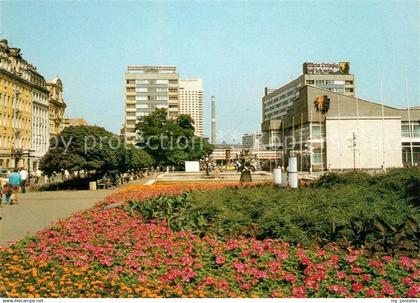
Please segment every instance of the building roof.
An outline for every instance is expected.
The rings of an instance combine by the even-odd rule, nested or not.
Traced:
[[[88,126],[89,124],[85,119],[81,118],[65,118],[65,125],[68,126]]]

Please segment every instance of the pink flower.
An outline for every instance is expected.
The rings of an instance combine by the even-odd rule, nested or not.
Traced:
[[[400,258],[399,262],[401,267],[406,270],[408,271],[412,271],[416,269],[415,263],[414,261],[407,257],[404,256]]]
[[[379,268],[383,267],[384,264],[381,261],[377,260],[370,260],[368,264],[369,264],[369,266],[377,268]]]
[[[249,291],[252,287],[250,284],[246,283],[242,284],[240,288],[241,288],[241,290],[245,291]]]
[[[227,243],[226,249],[229,250],[239,249],[240,248],[240,244],[237,241],[233,240],[229,240]]]
[[[292,289],[292,296],[298,298],[302,298],[306,297],[306,289],[302,286],[297,286]]]
[[[352,267],[352,270],[351,268],[352,273],[356,274],[360,274],[364,272],[363,271],[360,267],[354,266],[356,267]]]
[[[356,261],[357,257],[358,256],[352,255],[348,255],[346,258],[347,262],[350,263],[354,263]]]
[[[403,277],[402,279],[401,277],[401,283],[405,284],[409,286],[413,284],[413,280],[411,278],[407,277]]]
[[[284,272],[281,276],[281,278],[285,281],[292,283],[292,284],[296,282],[297,280],[296,276],[292,273],[288,272]]]
[[[225,263],[226,259],[225,257],[219,255],[219,256],[216,257],[216,264],[221,265]]]
[[[372,289],[368,289],[366,292],[367,297],[375,297],[377,296],[377,292],[376,291]]]
[[[395,292],[394,287],[393,285],[388,282],[385,282],[384,280],[382,290],[382,294],[387,295],[394,295]]]
[[[420,284],[415,284],[411,285],[407,293],[407,297],[412,298],[417,298],[420,293]]]
[[[277,258],[281,260],[286,260],[288,258],[288,254],[287,251],[276,251],[275,253]]]
[[[346,278],[346,276],[345,272],[341,271],[338,271],[337,274],[336,273],[338,279],[342,280]]]
[[[209,285],[209,286],[214,284],[215,282],[215,280],[211,277],[207,276],[209,277],[204,278],[206,279],[204,280],[207,285]]]
[[[234,261],[233,266],[237,272],[242,273],[246,272],[245,271],[245,265],[243,263],[239,262],[235,262]]]
[[[328,289],[330,292],[343,295],[347,293],[348,291],[347,287],[346,287],[342,285],[330,285],[328,288]]]
[[[384,256],[383,259],[386,263],[389,263],[394,259],[390,256]]]
[[[360,292],[363,288],[363,285],[360,283],[356,283],[352,284],[352,290],[356,292]]]
[[[222,279],[224,280],[219,281],[216,283],[218,288],[221,290],[226,291],[230,290],[229,289],[229,285],[226,279]]]

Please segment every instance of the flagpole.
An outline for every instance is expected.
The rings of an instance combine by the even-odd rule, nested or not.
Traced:
[[[313,109],[311,107],[310,109],[310,116],[309,131],[310,129],[309,138],[310,143],[309,146],[310,164],[310,174],[312,175],[313,157],[312,152],[313,154],[313,148],[312,135],[313,117],[313,112],[312,114]]]
[[[341,116],[340,98],[340,96],[338,93],[338,110],[339,128],[339,145],[340,163],[340,170],[343,171],[343,167],[342,152],[341,142],[342,134]]]
[[[303,172],[303,112],[301,113],[300,126],[300,171]]]
[[[412,135],[411,115],[408,93],[408,89],[407,72],[407,67],[405,64],[404,68],[405,82],[406,98],[408,115],[409,131],[410,149],[411,165],[414,166],[413,150]]]
[[[322,176],[324,172],[323,161],[323,143],[322,126],[322,114],[320,109],[319,114],[319,118],[320,136],[320,151],[321,169],[321,174]]]
[[[357,137],[359,137],[360,129],[359,112],[359,98],[356,98],[356,111],[357,127]],[[360,159],[360,148],[359,146],[358,153],[359,167],[361,166],[360,163],[361,162]]]
[[[381,103],[382,101],[381,108],[382,127],[382,163],[384,171],[386,171],[385,156],[385,141],[384,122],[384,98],[383,85],[383,81],[381,78]]]

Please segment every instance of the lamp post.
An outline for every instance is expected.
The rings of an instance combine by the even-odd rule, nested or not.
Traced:
[[[18,168],[18,164],[23,155],[23,150],[21,149],[16,149],[12,147],[11,152],[11,157],[14,161],[14,168]]]

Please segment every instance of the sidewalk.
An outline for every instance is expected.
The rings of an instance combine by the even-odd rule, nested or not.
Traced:
[[[123,188],[123,186],[112,190],[82,191],[60,191],[38,192],[28,192],[24,194],[19,194],[19,205],[5,206],[3,203],[0,212],[1,219],[0,222],[0,246],[5,246],[8,242],[20,240],[28,234],[34,234],[61,218],[65,218],[69,216],[74,212],[90,208],[98,201],[102,199],[106,196]],[[133,185],[144,184],[153,178],[147,177],[129,183],[128,185]]]

